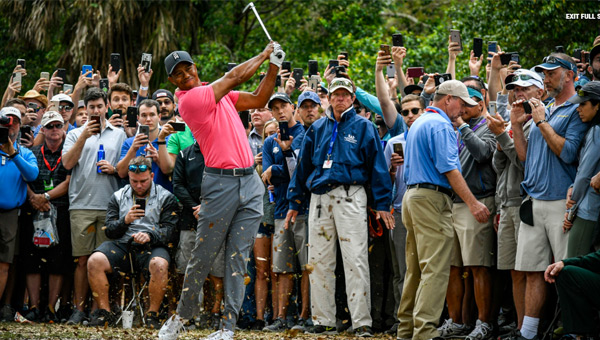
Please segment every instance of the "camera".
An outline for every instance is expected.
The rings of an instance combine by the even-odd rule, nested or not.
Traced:
[[[8,116],[0,116],[0,125],[7,126],[5,127],[12,125],[13,123],[13,118]]]

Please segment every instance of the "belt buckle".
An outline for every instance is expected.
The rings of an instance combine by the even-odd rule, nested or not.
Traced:
[[[243,170],[245,169],[239,168],[234,168],[233,171],[233,176],[235,176],[240,177],[244,175],[244,171]],[[239,174],[238,172],[239,169]]]

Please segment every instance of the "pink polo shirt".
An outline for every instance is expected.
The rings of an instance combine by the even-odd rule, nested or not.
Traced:
[[[176,94],[179,100],[179,113],[190,128],[195,138],[198,142],[207,167],[226,169],[253,167],[254,161],[245,130],[237,112],[235,105],[239,97],[239,91],[231,91],[216,104],[213,88],[208,85],[198,87],[185,91],[177,91]]]

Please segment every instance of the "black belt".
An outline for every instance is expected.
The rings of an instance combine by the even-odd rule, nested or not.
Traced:
[[[454,194],[452,190],[436,185],[428,183],[421,183],[419,184],[408,185],[407,187],[408,189],[419,188],[429,189],[432,190],[440,192],[447,195],[451,198],[453,198]]]
[[[225,169],[215,168],[205,167],[205,172],[213,174],[223,175],[234,176],[238,177],[249,175],[255,173],[255,169],[252,167],[245,168]]]

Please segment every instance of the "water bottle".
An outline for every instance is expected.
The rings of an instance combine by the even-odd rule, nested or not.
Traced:
[[[273,191],[271,191],[275,188],[271,185],[269,185],[267,189],[268,190],[269,198],[269,203],[271,204],[275,204],[275,201]]]
[[[105,160],[105,152],[103,144],[100,144],[99,147],[98,151],[97,160],[98,162],[104,160]],[[100,166],[97,166],[97,171],[98,173],[102,173]]]

